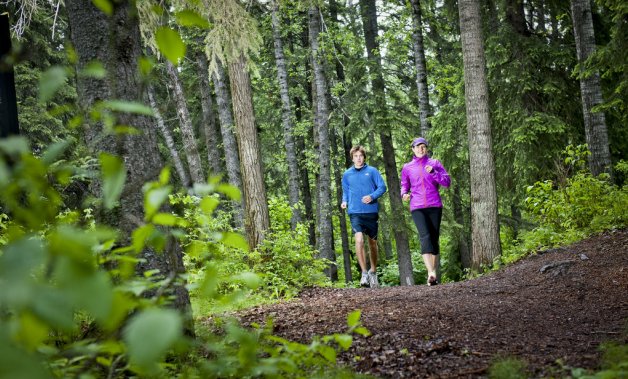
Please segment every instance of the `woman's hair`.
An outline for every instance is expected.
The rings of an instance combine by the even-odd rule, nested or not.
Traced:
[[[366,153],[364,147],[360,145],[359,145],[352,147],[350,151],[350,157],[353,158],[354,153],[359,152],[357,151],[361,152],[365,159],[366,159]]]

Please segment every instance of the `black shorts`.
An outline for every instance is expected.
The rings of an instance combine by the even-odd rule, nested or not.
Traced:
[[[378,232],[378,213],[359,213],[357,214],[349,214],[352,229],[354,234],[361,232],[365,234],[371,238],[376,241]]]
[[[440,250],[439,245],[439,241],[440,227],[442,215],[442,208],[438,207],[433,207],[429,208],[417,209],[411,212],[413,220],[417,229],[421,246],[421,254],[429,254],[438,255]]]

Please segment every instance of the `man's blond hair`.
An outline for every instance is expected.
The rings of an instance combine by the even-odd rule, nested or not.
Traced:
[[[352,147],[350,151],[350,156],[353,160],[353,155],[357,152],[361,152],[365,159],[366,159],[366,152],[363,146],[359,145]]]

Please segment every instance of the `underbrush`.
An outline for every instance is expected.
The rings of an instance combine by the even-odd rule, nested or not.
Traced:
[[[554,181],[550,180],[535,183],[527,188],[528,196],[525,200],[525,217],[531,220],[537,226],[530,230],[521,230],[518,234],[517,238],[513,238],[512,229],[502,226],[502,255],[499,261],[495,262],[495,267],[516,261],[525,256],[541,250],[570,244],[594,234],[609,230],[619,229],[628,226],[628,185],[625,183],[621,186],[612,183],[608,174],[604,174],[594,177],[584,168],[587,152],[580,147],[567,147],[565,165],[571,165],[565,171],[575,171],[574,175]],[[625,177],[628,172],[628,162],[620,161],[614,170]]]
[[[202,302],[231,309],[252,293],[267,297],[288,296],[304,285],[325,284],[319,273],[325,263],[315,258],[316,252],[302,247],[304,232],[275,227],[259,250],[250,253],[243,237],[230,227],[227,218],[217,210],[223,198],[237,198],[237,190],[216,180],[196,188],[194,195],[174,195],[168,169],[163,170],[157,181],[144,184],[144,216],[126,239],[119,230],[99,224],[93,215],[95,211],[103,212],[120,210],[119,200],[127,174],[122,159],[105,153],[100,156],[90,178],[97,178],[102,185],[102,196],[91,200],[88,207],[73,209],[66,206],[58,189],[70,184],[79,171],[69,163],[54,164],[69,146],[65,144],[51,146],[40,158],[33,156],[27,142],[20,137],[0,141],[0,279],[0,377],[40,379],[73,377],[104,378],[148,377],[152,378],[293,377],[354,377],[353,373],[337,365],[337,354],[350,348],[355,334],[365,336],[370,333],[360,324],[360,310],[348,314],[346,332],[314,337],[309,344],[295,343],[272,335],[270,325],[254,329],[242,327],[226,318],[214,317],[210,323],[193,325],[185,307],[174,302],[181,299],[185,283]],[[186,275],[152,269],[138,270],[138,265],[176,254],[176,239],[185,247],[190,273]],[[177,211],[163,211],[169,196]],[[276,286],[277,277],[285,279],[288,285]],[[268,270],[272,275],[257,276],[256,271]]]

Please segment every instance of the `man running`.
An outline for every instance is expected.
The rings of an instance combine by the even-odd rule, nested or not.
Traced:
[[[345,171],[342,180],[343,198],[341,208],[347,209],[354,234],[356,254],[362,273],[360,285],[374,288],[379,286],[376,271],[378,252],[377,242],[379,206],[377,201],[386,191],[386,186],[379,171],[365,163],[366,155],[364,147],[356,146],[351,149],[350,154],[354,165]],[[367,271],[365,255],[364,234],[368,236],[370,251],[370,270]]]

